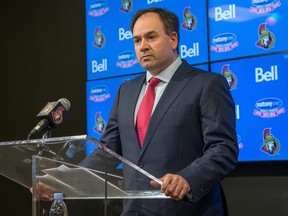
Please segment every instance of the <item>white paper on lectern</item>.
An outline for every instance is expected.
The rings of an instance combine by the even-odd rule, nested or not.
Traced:
[[[69,193],[74,194],[78,192],[80,196],[103,196],[105,193],[105,179],[85,168],[80,167],[78,168],[70,168],[64,165],[59,166],[59,167],[42,170],[47,175],[46,177],[55,179],[57,182],[61,182],[65,189],[69,188],[68,194]],[[107,182],[108,189],[107,190],[109,194],[107,195],[114,197],[120,197],[126,196],[130,195],[118,187],[114,185],[109,182]],[[74,189],[71,191],[69,189]]]

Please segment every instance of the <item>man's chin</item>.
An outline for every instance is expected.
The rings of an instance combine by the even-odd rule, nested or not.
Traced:
[[[145,61],[140,63],[142,64],[141,65],[144,69],[149,70],[149,68],[153,67],[152,66],[151,62]]]

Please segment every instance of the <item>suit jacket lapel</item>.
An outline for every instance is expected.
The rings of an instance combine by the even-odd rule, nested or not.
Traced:
[[[129,91],[131,93],[128,95],[129,99],[127,100],[125,100],[129,103],[127,107],[128,107],[127,113],[127,119],[129,123],[129,133],[130,131],[132,141],[137,145],[137,148],[140,152],[140,145],[134,122],[135,109],[138,98],[144,82],[146,78],[146,76],[145,74],[143,75],[133,82]]]
[[[155,109],[151,117],[148,128],[146,134],[142,149],[142,154],[145,149],[152,138],[155,131],[158,125],[170,106],[175,100],[189,81],[189,73],[192,69],[190,65],[185,61],[183,61],[183,62],[176,71],[175,73],[168,84]]]

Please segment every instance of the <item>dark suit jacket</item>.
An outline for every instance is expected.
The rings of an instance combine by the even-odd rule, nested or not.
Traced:
[[[238,153],[235,128],[235,116],[234,103],[226,80],[222,75],[193,68],[184,60],[168,84],[152,115],[142,149],[140,149],[134,122],[134,112],[139,93],[145,80],[145,74],[125,83],[120,87],[114,102],[107,127],[101,141],[113,150],[158,178],[168,173],[178,174],[184,177],[190,185],[193,199],[193,203],[185,201],[176,201],[171,199],[157,200],[125,200],[123,215],[175,215],[179,216],[194,215],[223,215],[223,209],[220,182],[236,165]],[[125,185],[127,189],[152,189],[149,179],[126,171],[124,166],[124,173]]]

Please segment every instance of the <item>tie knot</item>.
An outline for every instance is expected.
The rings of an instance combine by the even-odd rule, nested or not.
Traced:
[[[158,85],[161,80],[155,77],[154,77],[152,78],[151,78],[149,82],[149,86],[153,87],[153,88]]]

